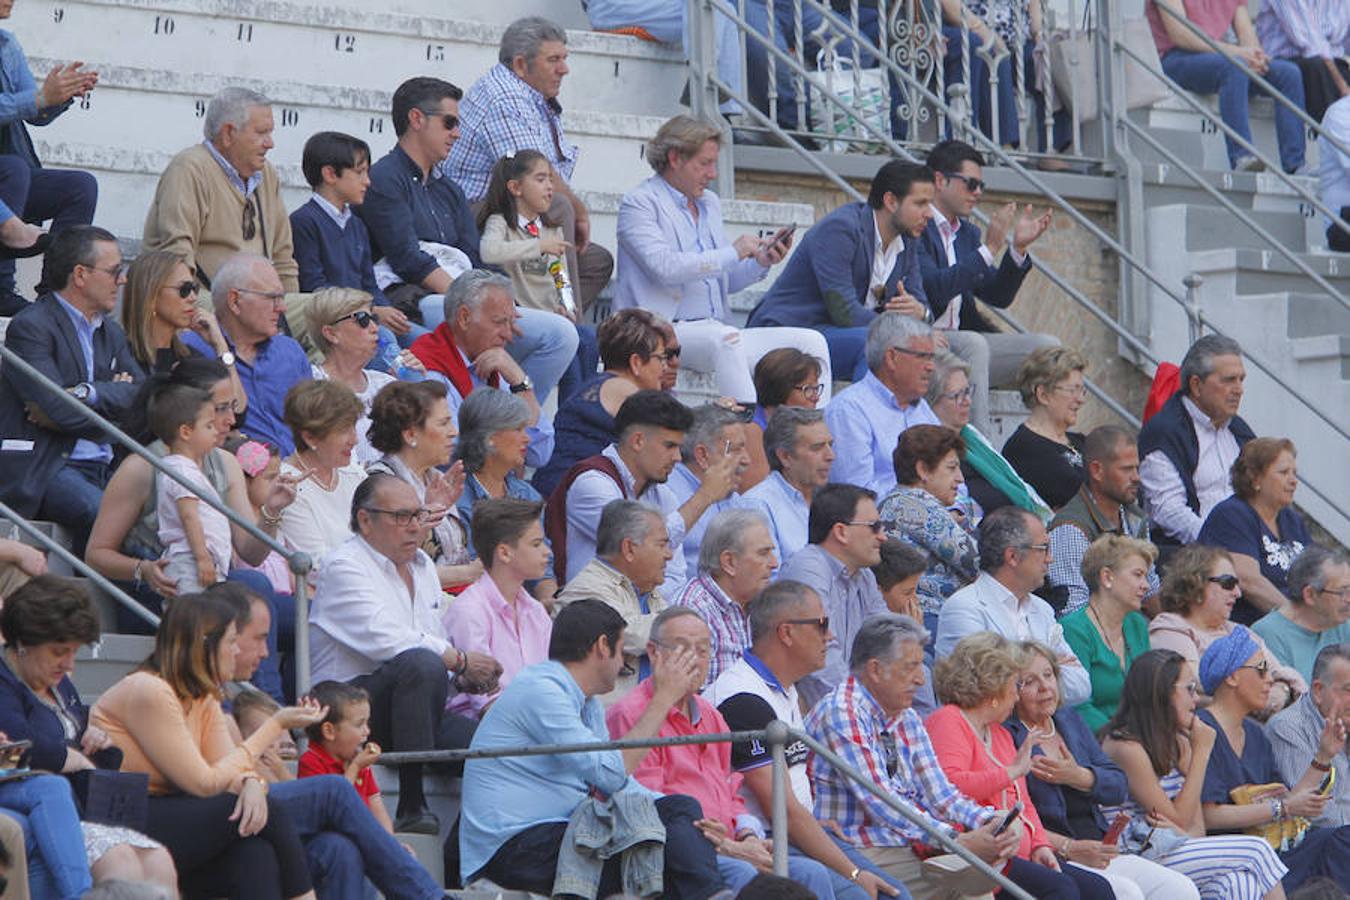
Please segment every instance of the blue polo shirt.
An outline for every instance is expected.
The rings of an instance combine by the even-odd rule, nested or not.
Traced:
[[[279,334],[258,345],[256,357],[252,364],[238,357],[235,367],[248,400],[248,409],[238,427],[240,431],[254,439],[268,442],[278,447],[283,457],[291,455],[295,449],[291,431],[282,418],[286,394],[295,384],[312,379],[311,365],[305,352],[299,343],[289,336]],[[181,335],[185,344],[210,358],[217,358],[216,351],[193,331]],[[227,334],[226,339],[233,351],[234,345]]]

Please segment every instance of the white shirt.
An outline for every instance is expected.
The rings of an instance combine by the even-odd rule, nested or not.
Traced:
[[[311,194],[311,199],[325,212],[329,215],[341,230],[345,229],[353,214],[351,207],[345,204],[342,209],[338,208],[319,193],[315,192]]]
[[[1150,518],[1166,532],[1184,544],[1195,541],[1205,518],[1214,507],[1232,494],[1230,471],[1241,449],[1227,422],[1216,429],[1210,419],[1189,397],[1183,395],[1182,404],[1192,421],[1198,441],[1198,462],[1192,478],[1200,508],[1198,515],[1187,506],[1184,483],[1172,462],[1161,449],[1149,453],[1140,464],[1140,477]]]
[[[889,245],[883,247],[880,229],[876,219],[877,213],[874,209],[872,217],[874,226],[874,249],[873,260],[869,283],[869,290],[873,290],[879,287],[885,287],[887,279],[893,270],[904,248],[903,238],[898,234],[893,238]],[[875,300],[875,293],[870,299]]]
[[[1334,212],[1339,214],[1342,208],[1350,205],[1350,155],[1343,153],[1328,141],[1321,141],[1320,146],[1320,186],[1323,203]],[[1322,124],[1324,131],[1345,146],[1350,147],[1350,98],[1342,98],[1327,108]],[[1327,219],[1328,226],[1332,223]]]
[[[352,535],[324,559],[309,616],[312,680],[330,680],[346,681],[371,672],[404,651],[421,647],[440,655],[450,646],[441,624],[445,601],[434,563],[419,549],[410,565],[414,589],[412,596],[393,562],[358,535]]]
[[[307,553],[316,564],[350,536],[351,503],[356,489],[366,476],[364,469],[354,463],[334,471],[336,483],[333,491],[323,490],[313,477],[301,479],[296,488],[296,499],[283,510],[280,535],[288,546]],[[301,477],[304,473],[287,463],[281,463],[280,474]],[[310,585],[316,584],[317,570],[310,573]]]

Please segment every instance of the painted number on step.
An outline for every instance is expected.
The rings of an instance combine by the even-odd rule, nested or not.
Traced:
[[[1307,202],[1301,202],[1299,205],[1299,212],[1303,218],[1313,218],[1315,211],[1313,205]]]
[[[239,23],[237,30],[237,41],[247,43],[251,42],[253,35],[253,23]]]
[[[281,110],[280,123],[281,127],[295,127],[298,123],[299,116],[298,111],[292,108],[284,108]]]
[[[175,24],[174,19],[170,16],[155,16],[154,29],[153,33],[157,35],[172,35],[175,30]]]
[[[91,96],[92,92],[87,92],[79,98],[78,104],[80,109],[87,110],[91,108]]]
[[[384,120],[380,117],[370,117],[368,128],[370,134],[382,134]]]
[[[58,7],[53,10],[53,18],[54,22],[59,24],[63,21],[65,13],[64,8]]]
[[[1200,122],[1201,128],[1201,132],[1205,134],[1212,134],[1217,133],[1218,129],[1216,123],[1207,117],[1202,117]]]
[[[334,48],[336,52],[354,53],[356,37],[354,34],[339,33],[334,36]]]
[[[201,118],[205,116],[207,105],[207,101],[203,99],[199,99],[195,101],[194,108],[194,117]]]
[[[428,44],[426,48],[426,57],[428,61],[444,61],[445,57],[445,49],[444,45],[438,44]]]

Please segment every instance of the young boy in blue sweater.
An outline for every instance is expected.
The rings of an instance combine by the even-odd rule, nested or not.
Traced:
[[[310,292],[326,287],[344,287],[361,289],[373,295],[373,311],[380,325],[380,345],[368,367],[386,371],[396,363],[398,344],[408,344],[423,331],[389,303],[375,279],[369,234],[364,223],[354,214],[351,207],[362,203],[369,184],[370,149],[361,139],[338,132],[319,132],[310,137],[303,148],[302,171],[313,192],[310,200],[291,213],[290,218],[301,292]]]

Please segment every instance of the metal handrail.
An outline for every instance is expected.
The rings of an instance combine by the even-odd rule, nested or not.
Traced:
[[[1017,900],[1034,900],[1025,890],[957,841],[953,835],[932,825],[929,818],[910,804],[888,793],[812,736],[776,719],[761,730],[726,732],[710,734],[535,745],[498,748],[475,748],[382,753],[377,764],[394,767],[402,765],[457,762],[473,759],[488,759],[569,754],[759,740],[770,748],[772,760],[772,830],[775,835],[786,835],[788,828],[786,806],[788,789],[785,747],[791,741],[800,740],[847,778],[856,782],[926,834],[932,844],[960,857]],[[787,840],[775,839],[773,856],[775,875],[788,876]]]
[[[0,516],[12,522],[21,532],[39,543],[48,551],[54,554],[89,579],[114,598],[117,602],[154,627],[158,627],[160,619],[142,604],[128,595],[111,581],[77,557],[61,544],[42,532],[5,503],[0,502]]]
[[[161,460],[120,428],[71,394],[7,346],[0,344],[0,358],[6,366],[14,366],[26,377],[49,392],[57,402],[63,403],[89,421],[99,426],[114,440],[149,463],[160,475],[169,477],[273,551],[285,558],[295,576],[296,631],[295,644],[297,690],[303,692],[310,686],[308,632],[308,600],[306,576],[313,565],[308,554],[287,548],[237,512],[216,495],[203,493],[202,489],[178,473],[164,466]]]

